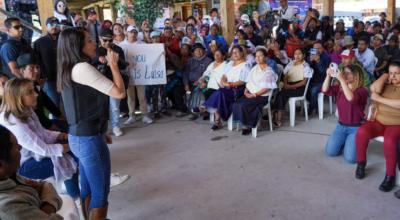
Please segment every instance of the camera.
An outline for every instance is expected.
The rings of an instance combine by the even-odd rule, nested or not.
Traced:
[[[310,51],[310,55],[317,55],[317,49],[313,48],[311,48]]]
[[[329,67],[332,71],[333,72],[332,76],[336,78],[339,73],[338,65],[335,63],[331,63]]]

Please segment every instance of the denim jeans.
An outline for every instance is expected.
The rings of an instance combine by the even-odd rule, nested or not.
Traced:
[[[111,171],[110,155],[108,147],[105,141],[104,135],[86,136],[79,136],[69,135],[69,142],[71,151],[76,155],[79,160],[79,166],[81,190],[81,199],[84,199],[89,196],[91,197],[89,209],[105,207],[108,203],[108,197],[110,190],[110,169]]]
[[[60,93],[57,92],[57,88],[56,83],[57,82],[47,81],[46,82],[43,89],[44,91],[47,95],[53,102],[57,107],[60,107],[60,102],[61,98],[60,97]]]
[[[36,161],[33,157],[23,163],[18,171],[20,175],[31,179],[38,179],[43,180],[48,178],[54,176],[54,166],[50,158],[45,158],[40,161]],[[64,182],[68,195],[75,199],[79,197],[79,191],[78,172],[76,172],[71,179],[64,181]],[[71,156],[73,156],[72,153]],[[74,159],[76,159],[75,156]]]
[[[120,99],[111,98],[110,96],[110,118],[111,126],[112,128],[117,127],[119,127],[119,123],[120,107]]]
[[[310,106],[309,111],[310,113],[313,109],[314,110],[318,109],[318,94],[321,92],[322,84],[313,84],[315,85],[310,85],[309,94],[308,93],[308,98],[310,102]]]
[[[354,127],[346,126],[339,124],[338,124],[333,132],[329,138],[325,148],[326,150],[326,154],[329,156],[337,156],[343,153],[343,155],[346,161],[352,164],[356,162],[356,149],[355,138],[357,131],[359,127]]]

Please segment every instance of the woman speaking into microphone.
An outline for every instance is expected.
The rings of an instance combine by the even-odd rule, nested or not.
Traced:
[[[58,42],[58,75],[57,88],[61,92],[67,119],[69,126],[69,135],[68,137],[70,149],[79,160],[79,164],[81,191],[82,209],[85,219],[106,219],[108,207],[108,197],[110,185],[110,156],[107,144],[111,144],[111,139],[106,133],[108,125],[109,113],[109,97],[120,99],[124,98],[125,94],[124,84],[118,66],[118,54],[110,50],[108,51],[106,59],[112,73],[113,82],[99,72],[96,68],[89,64],[90,60],[96,57],[96,43],[84,29],[74,28],[65,30],[60,34]]]

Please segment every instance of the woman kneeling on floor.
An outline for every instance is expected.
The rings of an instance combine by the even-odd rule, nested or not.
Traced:
[[[389,65],[389,74],[384,74],[371,85],[371,99],[375,107],[372,119],[361,126],[358,131],[356,136],[357,154],[357,167],[355,175],[357,179],[361,179],[365,177],[366,158],[367,148],[370,140],[379,136],[384,136],[384,154],[386,162],[386,174],[384,179],[379,188],[382,191],[387,192],[392,190],[395,185],[396,166],[397,158],[397,147],[400,140],[400,63],[395,62]]]
[[[238,100],[233,106],[233,121],[240,121],[243,126],[245,126],[242,131],[242,135],[247,135],[251,133],[251,128],[255,128],[259,120],[262,116],[262,110],[264,106],[268,103],[268,92],[272,89],[278,88],[276,82],[278,77],[271,67],[267,66],[266,59],[268,54],[266,48],[260,47],[256,49],[256,59],[257,65],[253,67],[249,74],[247,81],[245,92],[243,97]]]
[[[243,95],[244,89],[244,85],[246,82],[248,76],[249,70],[246,63],[242,46],[235,45],[237,46],[233,46],[231,58],[232,60],[228,65],[226,72],[222,77],[220,84],[220,88],[216,91],[205,101],[204,105],[210,113],[215,113],[215,122],[213,126],[212,125],[212,130],[217,130],[221,128],[222,124],[221,119],[226,121],[230,116],[232,112],[232,106],[235,101]]]
[[[308,63],[304,60],[305,56],[305,52],[300,49],[296,49],[294,53],[294,60],[289,63],[284,70],[284,83],[283,88],[277,95],[276,99],[274,103],[273,108],[275,110],[274,115],[275,120],[273,124],[277,127],[282,127],[282,115],[289,98],[303,96],[308,79],[312,78],[313,71]]]
[[[345,68],[343,73],[339,72],[336,76],[331,68],[328,68],[326,78],[323,84],[322,91],[326,96],[334,96],[336,99],[339,117],[338,124],[329,138],[325,148],[326,150],[326,154],[330,156],[337,156],[343,153],[343,155],[346,161],[352,164],[356,162],[356,152],[355,137],[357,130],[364,121],[365,117],[364,110],[367,103],[368,95],[368,90],[363,85],[363,71],[359,65],[350,65]],[[332,78],[336,77],[339,83],[339,84],[330,86]]]

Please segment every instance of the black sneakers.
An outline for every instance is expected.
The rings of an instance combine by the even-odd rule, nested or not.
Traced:
[[[394,188],[395,184],[395,178],[396,180],[395,176],[389,176],[385,175],[385,177],[379,188],[379,190],[383,191],[384,192],[388,192],[392,190]]]
[[[359,162],[358,161],[356,170],[355,175],[355,177],[358,179],[363,179],[365,176],[365,171],[366,163],[365,161],[363,162]]]

